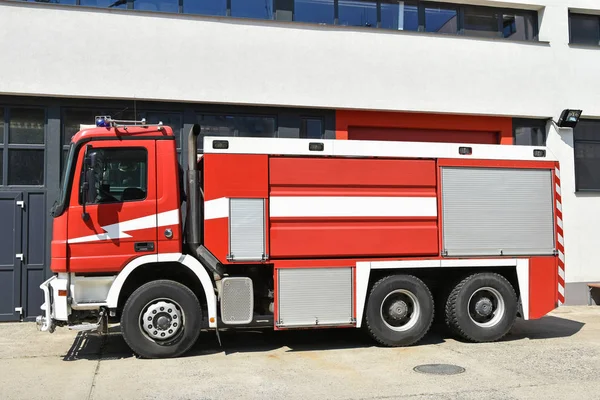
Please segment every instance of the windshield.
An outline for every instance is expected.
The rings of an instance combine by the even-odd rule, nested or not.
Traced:
[[[51,211],[53,217],[57,217],[61,215],[65,208],[66,201],[68,196],[70,184],[71,179],[68,179],[72,176],[71,172],[74,157],[75,145],[71,144],[68,152],[66,164],[64,168],[63,173],[61,184],[61,189],[58,200],[54,204]]]

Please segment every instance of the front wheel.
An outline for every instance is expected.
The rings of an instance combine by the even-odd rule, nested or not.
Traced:
[[[432,323],[434,312],[434,305],[432,295],[427,286],[418,278],[408,275],[391,275],[383,278],[373,285],[366,306],[365,318],[368,330],[371,336],[380,343],[387,346],[407,346],[417,343],[428,331]]]
[[[136,290],[129,298],[124,306],[121,318],[121,331],[126,342],[135,353],[144,358],[160,358],[177,357],[188,351],[198,338],[200,331],[200,323],[202,319],[202,311],[196,295],[187,287],[177,282],[166,280],[159,280],[147,283]]]
[[[445,308],[446,323],[454,333],[469,341],[478,342],[492,342],[500,339],[509,332],[516,318],[518,300],[513,287],[503,276],[493,273],[476,273],[465,278],[453,288],[447,300]]]

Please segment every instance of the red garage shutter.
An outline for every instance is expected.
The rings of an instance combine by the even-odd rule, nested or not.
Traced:
[[[498,132],[475,131],[447,130],[415,129],[413,128],[391,128],[369,127],[354,127],[350,126],[348,129],[348,139],[353,140],[370,140],[393,141],[437,142],[467,143],[486,144],[499,144],[499,136]]]

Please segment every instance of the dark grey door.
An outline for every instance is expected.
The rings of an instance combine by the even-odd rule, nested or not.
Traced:
[[[0,192],[0,321],[16,321],[20,319],[21,279],[22,261],[22,208],[19,202],[23,200],[22,193],[8,192]]]

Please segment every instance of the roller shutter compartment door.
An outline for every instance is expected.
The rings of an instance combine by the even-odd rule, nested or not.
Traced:
[[[552,255],[555,249],[554,214],[552,179],[551,171],[538,169],[465,168],[446,167],[442,169],[443,244],[446,256],[487,256]]]

